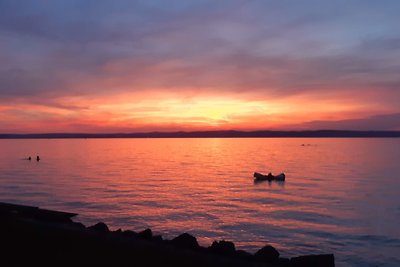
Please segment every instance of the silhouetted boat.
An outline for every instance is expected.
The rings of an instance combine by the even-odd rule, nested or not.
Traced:
[[[260,173],[256,172],[254,172],[254,179],[257,181],[267,181],[265,180],[271,181],[275,180],[276,181],[285,181],[285,175],[286,174],[282,173],[278,175],[272,175],[270,172],[268,175],[264,175]]]

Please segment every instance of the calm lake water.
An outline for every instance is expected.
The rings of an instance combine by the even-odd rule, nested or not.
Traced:
[[[189,232],[197,237],[201,245],[208,246],[215,240],[233,240],[238,248],[253,252],[268,243],[274,246],[286,257],[318,253],[334,253],[337,266],[400,266],[400,139],[281,138],[235,139],[61,139],[39,140],[0,140],[0,201],[24,204],[79,213],[75,220],[88,226],[102,220],[114,230],[119,228],[139,231],[149,227],[157,234],[161,234],[166,238],[172,238],[183,232]],[[277,173],[286,172],[286,182],[265,182],[254,184],[252,177],[254,171]],[[41,162],[21,160],[29,155],[33,156],[40,155]]]

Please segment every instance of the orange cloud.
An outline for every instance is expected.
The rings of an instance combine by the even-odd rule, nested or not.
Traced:
[[[254,94],[236,93],[186,95],[179,92],[155,90],[150,90],[145,92],[123,93],[106,96],[91,97],[87,96],[71,97],[62,97],[54,99],[51,105],[41,104],[24,104],[4,105],[0,106],[0,112],[2,116],[1,126],[11,132],[123,132],[160,130],[165,131],[188,130],[213,130],[234,129],[247,130],[270,129],[286,129],[293,125],[299,125],[310,121],[323,120],[334,121],[368,116],[374,112],[373,106],[364,104],[366,102],[345,101],[341,98],[319,98],[315,96],[299,95],[278,99],[273,97],[257,99]]]

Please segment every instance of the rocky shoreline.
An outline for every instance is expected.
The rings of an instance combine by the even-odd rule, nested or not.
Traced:
[[[195,237],[187,233],[183,233],[171,240],[165,240],[162,236],[153,234],[151,229],[146,229],[140,232],[119,229],[115,231],[110,231],[107,225],[100,222],[92,226],[87,227],[80,223],[75,222],[70,219],[78,214],[41,209],[36,207],[0,203],[0,233],[3,246],[0,262],[4,266],[160,266],[246,266],[317,267],[329,267],[334,266],[334,254],[329,254],[300,256],[291,258],[283,258],[275,248],[269,245],[264,246],[254,254],[241,250],[236,250],[234,242],[222,240],[215,241],[208,247],[203,247],[199,245]]]

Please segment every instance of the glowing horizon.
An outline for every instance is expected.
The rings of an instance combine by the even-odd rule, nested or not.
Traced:
[[[309,128],[302,124],[317,120],[338,121],[345,119],[356,119],[370,116],[374,114],[374,109],[364,103],[344,102],[330,99],[308,102],[309,98],[299,96],[282,99],[261,100],[229,96],[203,96],[181,97],[169,94],[163,95],[159,92],[153,92],[154,96],[148,92],[144,95],[130,94],[114,95],[109,97],[99,98],[84,97],[72,98],[61,98],[50,105],[38,103],[22,103],[18,105],[18,114],[3,117],[3,123],[8,122],[11,133],[40,133],[50,124],[52,128],[51,132],[99,132],[103,133],[124,132],[167,131],[188,130],[186,131],[203,130],[303,130]],[[15,104],[6,105],[2,104],[0,111],[15,110]],[[379,111],[379,106],[375,108]]]
[[[312,0],[305,1],[302,5],[270,2],[258,3],[199,1],[176,2],[172,5],[156,1],[133,2],[120,0],[114,3],[100,1],[87,3],[66,1],[54,3],[19,4],[14,1],[3,1],[0,5],[0,133],[87,132],[97,133],[196,130],[274,130],[299,129],[400,130],[400,85],[398,77],[400,70],[400,37],[395,30],[400,20],[394,11],[399,4],[393,0],[383,5],[358,1],[346,4],[328,3],[319,6]],[[92,10],[88,17],[84,10]]]

